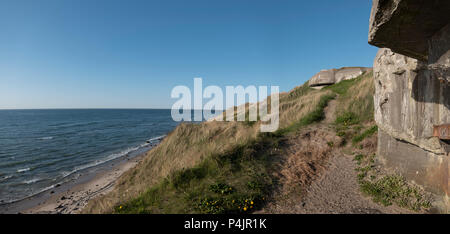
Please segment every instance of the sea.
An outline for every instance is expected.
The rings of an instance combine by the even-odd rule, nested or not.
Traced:
[[[0,205],[19,201],[61,185],[81,175],[83,171],[141,150],[150,148],[158,142],[180,123],[172,120],[171,110],[165,109],[51,109],[47,110],[0,110]]]

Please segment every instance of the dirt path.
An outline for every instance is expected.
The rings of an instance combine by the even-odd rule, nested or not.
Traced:
[[[337,105],[337,100],[334,99],[330,101],[327,106],[324,110],[325,114],[325,119],[323,121],[324,124],[330,124],[334,122],[336,118],[335,115],[335,113]]]
[[[392,206],[386,207],[373,202],[361,194],[357,180],[356,164],[351,156],[340,154],[335,154],[328,162],[327,168],[318,180],[314,181],[307,189],[307,195],[296,206],[292,207],[292,213],[361,213],[366,214],[389,213],[411,213],[411,211]]]
[[[290,137],[287,141],[285,154],[280,165],[281,169],[280,178],[281,188],[276,192],[272,199],[260,213],[315,214],[326,213],[345,214],[360,213],[364,214],[391,213],[413,213],[412,211],[394,206],[387,207],[373,202],[370,198],[365,197],[360,191],[356,171],[357,165],[352,156],[344,154],[345,148],[339,146],[342,142],[330,125],[335,118],[336,101],[331,101],[325,111],[325,119],[319,124],[311,126],[307,129],[302,130],[298,135]]]

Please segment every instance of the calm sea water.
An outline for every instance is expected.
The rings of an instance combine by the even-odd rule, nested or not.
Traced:
[[[64,183],[66,179],[84,169],[94,167],[106,162],[120,157],[146,146],[164,136],[178,124],[172,120],[170,110],[130,109],[115,109],[83,110],[0,110],[0,204],[19,200],[49,189],[60,183]]]

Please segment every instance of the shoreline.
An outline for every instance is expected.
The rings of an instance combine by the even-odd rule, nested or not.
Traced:
[[[122,174],[136,166],[144,158],[148,151],[147,151],[132,158],[127,158],[123,160],[109,169],[98,173],[91,179],[86,182],[77,184],[73,186],[66,191],[59,193],[54,193],[51,197],[44,201],[39,205],[23,211],[20,213],[29,214],[75,214],[81,212],[83,208],[87,205],[89,201],[101,195],[103,195],[109,192],[113,189],[116,182]]]
[[[149,146],[128,154],[92,168],[87,169],[77,178],[31,197],[12,203],[1,206],[0,213],[15,214],[13,213],[32,214],[78,214],[87,205],[89,201],[101,195],[108,193],[113,189],[116,182],[122,174],[136,166],[147,154],[151,150],[159,144],[162,140],[160,138],[158,142],[150,144]]]

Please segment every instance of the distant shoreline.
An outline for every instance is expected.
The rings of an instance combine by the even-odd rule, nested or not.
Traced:
[[[26,111],[30,110],[34,111],[45,110],[171,110],[171,108],[0,108],[0,111],[22,111],[26,110]]]

